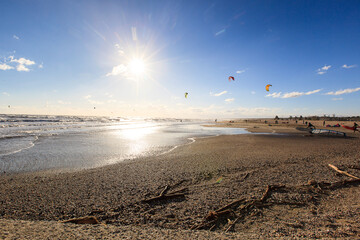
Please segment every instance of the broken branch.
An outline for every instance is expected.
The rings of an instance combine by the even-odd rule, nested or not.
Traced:
[[[360,179],[360,178],[352,175],[344,171],[340,170],[335,166],[331,164],[328,164],[328,166],[329,166],[336,171],[342,174],[350,177],[356,179]]]

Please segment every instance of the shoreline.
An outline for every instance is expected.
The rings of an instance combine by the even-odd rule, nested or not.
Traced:
[[[279,201],[295,201],[301,204],[305,202],[307,206],[297,207],[285,204],[254,209],[235,225],[232,235],[226,235],[223,229],[228,223],[220,221],[214,233],[205,228],[201,233],[208,234],[210,239],[229,238],[234,235],[243,238],[308,237],[347,238],[360,233],[360,226],[357,220],[360,212],[359,185],[332,190],[314,190],[302,192],[294,186],[305,185],[312,180],[316,182],[335,182],[349,178],[340,176],[326,165],[330,163],[356,176],[360,175],[358,170],[350,167],[360,165],[358,148],[359,138],[346,139],[319,137],[306,137],[301,132],[293,134],[290,129],[289,135],[244,134],[236,135],[225,135],[198,139],[195,143],[183,145],[168,153],[158,156],[138,158],[134,161],[119,162],[113,165],[73,172],[57,173],[32,173],[0,175],[0,200],[3,204],[0,208],[0,219],[10,230],[15,221],[19,224],[26,220],[45,231],[51,224],[62,225],[67,228],[68,224],[50,222],[91,215],[97,217],[101,223],[106,224],[110,228],[99,233],[98,238],[106,238],[106,233],[116,228],[126,229],[125,225],[135,228],[151,228],[150,232],[168,231],[172,234],[188,232],[191,227],[202,222],[207,214],[239,198],[258,199],[264,194],[267,185],[285,185],[289,188],[284,192],[274,192],[269,197],[268,202]],[[183,197],[146,203],[141,201],[158,195],[168,185],[171,192],[188,187],[188,191]],[[99,226],[86,225],[86,229],[98,230]],[[82,227],[70,224],[73,231],[77,231]],[[230,215],[226,217],[234,222],[235,217]],[[233,210],[238,217],[239,213],[237,208]],[[11,229],[19,234],[21,230]],[[200,232],[191,230],[192,234]],[[216,182],[221,177],[222,181]]]

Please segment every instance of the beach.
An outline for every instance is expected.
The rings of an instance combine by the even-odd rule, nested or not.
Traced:
[[[285,123],[275,126],[261,121],[248,122],[216,123],[216,127],[244,127],[256,134],[227,135],[197,138],[194,143],[182,145],[162,155],[141,157],[131,160],[96,168],[69,172],[42,171],[23,173],[4,173],[0,175],[0,238],[11,239],[55,238],[104,239],[120,238],[125,239],[167,239],[171,238],[196,239],[247,239],[292,238],[332,238],[353,239],[360,234],[360,193],[359,182],[349,182],[352,178],[337,172],[328,165],[331,164],[352,175],[360,177],[359,133],[341,129],[348,134],[349,138],[314,136],[308,133],[295,130],[293,125]],[[78,225],[61,221],[85,216],[95,216],[101,224],[95,225]],[[150,200],[158,195],[158,199]]]

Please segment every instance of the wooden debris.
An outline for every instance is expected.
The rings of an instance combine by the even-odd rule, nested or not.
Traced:
[[[145,203],[149,203],[153,201],[160,200],[171,199],[181,197],[185,197],[186,191],[189,189],[185,188],[178,190],[172,192],[167,194],[165,193],[168,191],[169,187],[167,185],[164,189],[158,196],[147,199],[142,200],[141,202]]]
[[[241,198],[241,199],[236,200],[229,204],[216,210],[216,212],[220,212],[224,210],[235,206],[236,205],[241,203],[245,201],[246,200],[245,198]]]
[[[235,220],[230,222],[228,227],[226,228],[225,232],[227,232],[233,228],[237,222],[238,221],[239,221],[241,217],[237,217]]]
[[[268,199],[271,190],[271,186],[269,185],[268,184],[266,190],[260,200],[260,202],[264,202],[266,199],[267,197]]]
[[[331,164],[328,164],[328,166],[329,166],[336,171],[342,174],[350,177],[356,179],[360,179],[360,178],[352,175],[344,171],[339,170],[337,167]]]
[[[93,216],[84,216],[86,217],[75,218],[67,220],[61,221],[61,223],[67,223],[84,224],[97,224],[101,223],[97,220],[97,218]]]
[[[360,179],[350,179],[352,180],[347,180],[331,183],[319,183],[320,186],[322,186],[322,188],[332,190],[348,186],[349,185],[359,185],[360,183]]]
[[[160,194],[159,196],[162,196],[168,191],[169,187],[168,185],[167,185]]]

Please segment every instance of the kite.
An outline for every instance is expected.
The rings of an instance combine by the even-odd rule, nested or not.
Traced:
[[[228,80],[229,80],[230,83],[232,79],[234,82],[235,80],[233,76],[229,76]]]
[[[269,84],[267,85],[266,85],[265,89],[267,90],[265,91],[269,91],[269,87],[273,85]]]
[[[185,98],[187,98],[188,94],[189,93],[185,92]]]

